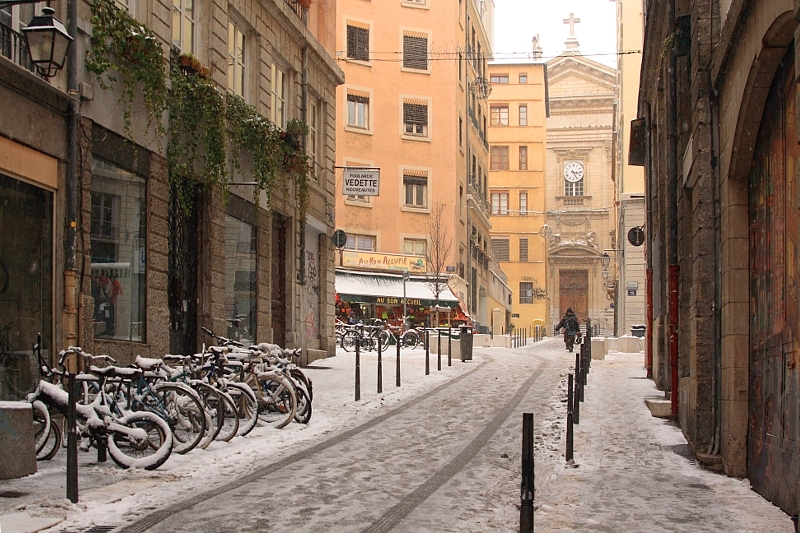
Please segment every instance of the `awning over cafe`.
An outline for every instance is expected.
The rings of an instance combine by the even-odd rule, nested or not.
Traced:
[[[341,299],[350,301],[388,305],[403,305],[403,281],[401,275],[369,273],[351,271],[337,270],[335,280],[335,290]],[[435,304],[435,299],[431,282],[421,277],[412,276],[406,283],[406,300],[408,305],[431,306]],[[460,303],[447,286],[446,282],[443,282],[439,296],[439,306],[457,308]]]

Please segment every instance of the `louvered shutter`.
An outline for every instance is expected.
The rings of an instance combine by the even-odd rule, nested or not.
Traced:
[[[403,64],[405,68],[424,70],[428,70],[427,55],[427,38],[403,35]]]
[[[427,105],[404,103],[403,106],[403,111],[404,123],[419,124],[428,125],[428,109]]]
[[[347,57],[353,59],[365,61],[369,61],[369,31],[368,29],[347,25]]]

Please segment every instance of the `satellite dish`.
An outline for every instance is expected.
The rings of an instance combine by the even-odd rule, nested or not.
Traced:
[[[628,235],[628,240],[630,244],[637,247],[642,245],[645,240],[645,236],[642,227],[634,227],[629,230]]]
[[[341,249],[346,245],[347,239],[347,234],[342,230],[340,229],[335,231],[332,237],[332,240],[334,247]]]

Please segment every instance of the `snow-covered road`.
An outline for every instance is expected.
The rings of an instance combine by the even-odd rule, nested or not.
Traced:
[[[419,349],[402,353],[402,387],[395,387],[395,352],[384,357],[383,394],[376,393],[376,354],[362,354],[362,399],[353,401],[353,354],[344,353],[316,363],[307,371],[314,381],[314,415],[308,427],[292,424],[283,430],[257,428],[252,435],[172,458],[157,472],[123,471],[110,464],[94,463],[95,453],[80,453],[81,502],[75,506],[64,500],[64,453],[49,462],[39,462],[40,472],[27,478],[0,482],[0,532],[81,532],[98,525],[122,532],[336,531],[487,532],[518,530],[522,412],[534,412],[536,425],[536,530],[541,531],[693,531],[792,532],[791,523],[783,513],[749,490],[749,484],[707,471],[676,451],[686,451],[686,443],[676,426],[650,416],[642,398],[659,394],[643,375],[641,354],[609,354],[607,361],[594,361],[574,445],[577,469],[564,465],[565,376],[574,359],[558,338],[517,349],[475,349],[475,360],[448,367],[445,355],[441,372],[436,370],[436,355],[431,355],[431,375],[424,376],[424,352]]]

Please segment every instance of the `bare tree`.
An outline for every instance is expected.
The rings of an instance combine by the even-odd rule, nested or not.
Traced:
[[[445,271],[453,249],[452,238],[444,216],[444,205],[438,201],[433,207],[428,220],[429,244],[426,248],[425,254],[428,268],[428,283],[434,295],[435,305],[439,306],[439,297],[447,285],[447,277]]]

